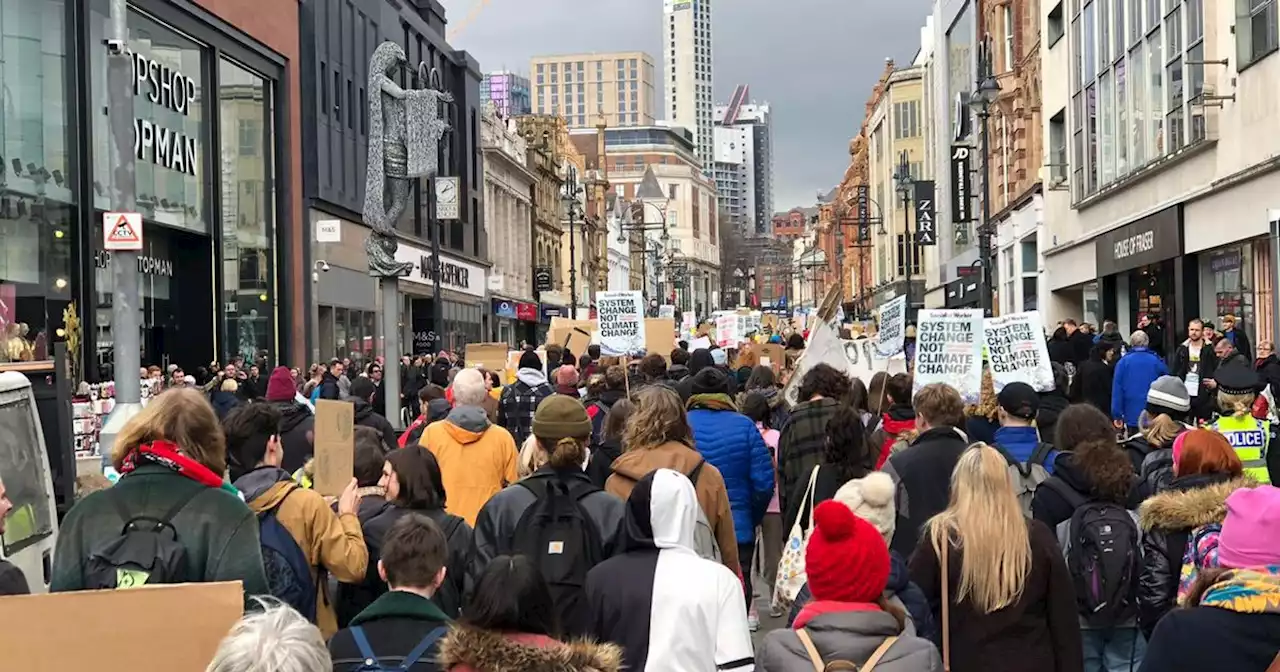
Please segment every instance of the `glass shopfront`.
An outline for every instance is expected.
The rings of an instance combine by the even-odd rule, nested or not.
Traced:
[[[63,310],[70,304],[76,279],[72,253],[77,237],[78,200],[74,185],[76,178],[69,142],[67,37],[65,31],[68,8],[64,0],[6,0],[0,4],[0,363],[43,360],[52,357],[51,343],[63,325]]]
[[[1257,342],[1257,323],[1255,311],[1253,248],[1250,242],[1218,249],[1201,255],[1201,294],[1200,301],[1203,318],[1219,324],[1222,316],[1231,315],[1235,317],[1253,344]]]

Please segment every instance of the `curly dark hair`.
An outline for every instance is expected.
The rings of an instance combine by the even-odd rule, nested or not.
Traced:
[[[817,364],[805,374],[800,386],[798,397],[800,401],[807,401],[817,395],[838,400],[843,399],[848,393],[850,382],[848,376],[828,364]]]
[[[875,469],[875,464],[879,456],[879,450],[873,452],[867,439],[866,430],[857,411],[847,406],[841,405],[827,423],[827,438],[824,449],[823,463],[838,470],[840,482],[864,477]]]
[[[1090,404],[1074,404],[1069,406],[1060,413],[1055,430],[1056,436],[1044,438],[1053,442],[1055,448],[1060,451],[1074,451],[1080,445],[1086,442],[1108,441],[1115,443],[1116,433],[1111,421],[1102,411]]]
[[[645,356],[641,361],[639,367],[641,374],[645,376],[648,380],[653,381],[665,379],[667,374],[667,364],[665,359],[660,354],[652,353]]]

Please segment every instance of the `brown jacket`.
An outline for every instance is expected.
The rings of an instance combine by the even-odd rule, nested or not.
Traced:
[[[318,568],[323,567],[340,582],[359,583],[365,578],[368,561],[368,552],[357,516],[349,514],[336,515],[321,495],[312,490],[302,488],[291,481],[283,481],[275,484],[247,503],[255,514],[271,509],[287,496],[277,511],[277,518],[298,544],[313,569],[313,579],[317,584],[317,626],[327,641],[338,629],[331,596],[327,595],[326,587],[319,577]]]
[[[703,459],[698,452],[682,443],[668,442],[654,448],[628,451],[615,460],[612,465],[612,474],[608,479],[605,486],[606,491],[626,500],[638,481],[656,469],[669,468],[688,475]],[[741,570],[731,508],[726,488],[721,473],[711,464],[707,462],[703,467],[695,487],[699,503],[715,535],[723,564],[741,577]]]

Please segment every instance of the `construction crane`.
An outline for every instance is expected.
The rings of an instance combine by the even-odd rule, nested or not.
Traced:
[[[452,42],[467,26],[474,21],[485,8],[489,5],[492,0],[476,0],[475,3],[462,20],[455,26],[450,29],[447,34],[447,39]]]

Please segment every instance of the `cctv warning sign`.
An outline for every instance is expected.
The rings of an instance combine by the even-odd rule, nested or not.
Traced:
[[[141,251],[143,247],[142,220],[140,213],[109,212],[103,215],[103,249],[107,251]]]

